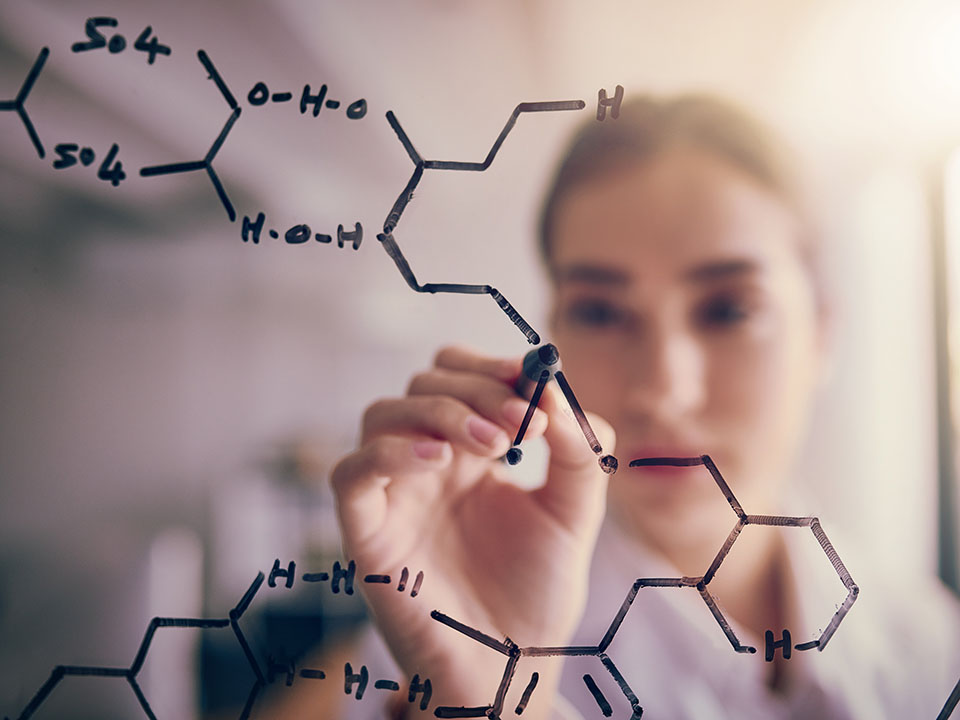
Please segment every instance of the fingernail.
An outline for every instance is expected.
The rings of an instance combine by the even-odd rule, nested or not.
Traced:
[[[467,426],[469,434],[476,440],[481,443],[492,447],[498,443],[506,440],[506,435],[498,426],[482,418],[475,416],[468,417]]]
[[[435,460],[440,459],[443,455],[445,450],[446,442],[432,439],[420,440],[413,442],[412,447],[414,454],[421,459],[430,460]]]
[[[501,411],[505,419],[511,423],[517,425],[521,423],[525,415],[529,402],[520,398],[510,398],[504,402]]]

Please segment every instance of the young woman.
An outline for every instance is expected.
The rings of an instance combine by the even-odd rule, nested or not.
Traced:
[[[428,579],[417,602],[403,602],[375,585],[364,587],[379,633],[404,672],[431,678],[433,707],[490,705],[504,674],[506,656],[429,616],[432,609],[498,640],[508,637],[519,646],[597,645],[637,577],[702,576],[737,519],[704,466],[627,468],[635,458],[710,455],[747,513],[804,515],[785,501],[792,466],[821,374],[828,316],[817,264],[816,241],[778,147],[755,122],[722,101],[700,96],[669,100],[640,99],[624,105],[616,122],[590,123],[575,137],[547,195],[539,238],[553,287],[550,339],[560,350],[564,371],[607,451],[615,446],[621,469],[605,476],[553,382],[549,384],[526,437],[544,436],[551,452],[544,484],[532,490],[517,488],[501,462],[527,406],[513,389],[522,361],[492,358],[461,348],[442,349],[432,368],[414,376],[404,397],[377,401],[364,416],[360,447],[340,462],[333,475],[346,555],[365,568],[422,570]],[[809,529],[746,528],[708,587],[741,643],[759,648],[758,654],[737,654],[695,588],[643,588],[608,651],[648,718],[934,717],[960,672],[960,621],[945,592],[935,588],[915,597],[925,607],[920,617],[859,577],[862,595],[824,652],[777,649],[774,662],[765,662],[765,632],[790,630],[795,645],[817,637],[847,593]],[[523,714],[534,717],[600,717],[602,704],[583,677],[588,674],[619,717],[630,717],[630,704],[597,658],[521,659],[501,713],[512,715],[536,669],[539,679]],[[403,698],[393,710],[400,715],[420,712]],[[865,568],[847,562],[855,578]]]

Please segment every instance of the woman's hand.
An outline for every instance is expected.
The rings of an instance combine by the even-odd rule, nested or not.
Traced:
[[[493,699],[507,658],[429,617],[434,609],[500,640],[506,635],[519,645],[566,644],[577,625],[584,609],[589,561],[604,512],[607,480],[553,382],[548,385],[527,432],[528,439],[543,434],[551,450],[546,482],[534,490],[523,490],[504,480],[506,468],[497,460],[508,450],[528,404],[511,387],[521,371],[521,360],[495,360],[458,348],[446,348],[438,354],[433,368],[412,378],[406,397],[379,401],[369,407],[364,417],[360,447],[337,465],[332,474],[345,552],[365,572],[390,572],[395,578],[403,566],[425,573],[419,598],[399,595],[391,585],[363,587],[380,631],[405,672],[432,678],[434,705],[484,705]],[[613,445],[611,428],[595,416],[590,419],[605,448]],[[547,683],[539,695],[551,692]]]

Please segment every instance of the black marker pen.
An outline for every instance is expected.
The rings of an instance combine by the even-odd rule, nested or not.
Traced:
[[[522,397],[529,399],[528,394],[532,386],[537,384],[543,372],[548,372],[547,380],[552,379],[557,371],[561,369],[559,352],[555,345],[548,343],[540,347],[531,350],[524,356],[522,371],[515,384],[515,391]]]
[[[560,365],[559,350],[552,344],[548,343],[527,353],[523,361],[522,370],[514,386],[516,393],[522,397],[527,398],[531,385],[535,384],[526,413],[521,423],[512,447],[508,451],[504,458],[510,465],[517,465],[522,460],[522,451],[519,446],[523,439],[532,416],[538,404],[546,383],[559,371]]]
[[[516,392],[524,398],[528,392],[532,383],[536,383],[528,407],[513,444],[505,456],[505,460],[512,465],[518,464],[522,458],[522,450],[518,447],[522,441],[531,418],[538,404],[544,388],[548,381],[555,378],[592,450],[600,456],[599,463],[605,473],[611,474],[616,472],[618,465],[617,459],[611,455],[602,455],[602,448],[581,407],[565,378],[561,369],[559,350],[552,344],[548,343],[527,353],[524,358],[522,371],[515,385]]]

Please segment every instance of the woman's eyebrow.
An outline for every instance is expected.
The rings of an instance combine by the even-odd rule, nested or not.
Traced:
[[[582,283],[598,285],[611,285],[622,286],[630,283],[631,279],[630,275],[621,269],[608,266],[584,264],[576,264],[557,268],[555,272],[556,281],[565,282]]]
[[[684,273],[685,279],[695,282],[702,282],[752,274],[760,271],[760,265],[753,259],[733,259],[712,261],[696,265]]]

